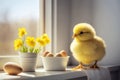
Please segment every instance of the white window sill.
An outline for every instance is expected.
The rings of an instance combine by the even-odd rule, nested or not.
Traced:
[[[72,80],[73,79],[74,80],[78,78],[82,78],[87,76],[86,75],[84,72],[80,71],[71,71],[71,68],[67,68],[67,70],[65,71],[46,71],[42,68],[37,68],[35,72],[23,72],[21,73],[17,76],[12,75],[8,75],[2,71],[0,73],[0,79],[10,80],[8,79],[13,80],[27,80],[25,79],[30,80],[35,80],[33,79],[37,80],[35,79],[39,80],[37,79],[42,80],[70,80],[68,79]],[[115,71],[119,71],[120,70],[120,66],[104,66],[106,67],[111,71],[109,72]]]

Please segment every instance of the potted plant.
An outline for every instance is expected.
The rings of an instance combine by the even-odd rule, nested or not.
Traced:
[[[42,49],[42,48],[48,44],[49,42],[50,44],[50,40],[47,34],[44,34],[36,38],[34,37],[28,36],[27,33],[26,29],[23,27],[22,27],[18,29],[18,38],[14,40],[14,46],[15,50],[17,50],[19,52],[21,65],[24,71],[35,71],[37,57],[39,53]]]

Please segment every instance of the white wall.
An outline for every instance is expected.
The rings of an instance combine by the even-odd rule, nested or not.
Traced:
[[[120,0],[53,0],[54,5],[53,8],[54,8],[53,13],[54,13],[53,18],[53,25],[54,33],[53,31],[54,41],[53,52],[57,52],[63,49],[67,51],[68,52],[70,56],[72,56],[72,52],[71,54],[69,47],[72,40],[72,30],[75,24],[82,22],[87,22],[91,24],[96,29],[97,35],[101,36],[105,41],[107,46],[106,51],[106,55],[102,61],[99,63],[102,65],[120,65],[120,58],[119,60],[120,54],[120,42],[119,42],[120,37],[119,33],[120,21]],[[71,57],[70,60],[71,60],[73,64],[77,64],[75,60]]]
[[[119,30],[120,28],[120,0],[96,0],[94,4],[94,22],[93,20],[94,24],[94,25],[96,28],[98,35],[102,36],[105,39],[107,47],[106,49],[107,53],[105,54],[107,54],[103,61],[102,60],[102,64],[120,64],[120,40],[119,42],[120,36]]]

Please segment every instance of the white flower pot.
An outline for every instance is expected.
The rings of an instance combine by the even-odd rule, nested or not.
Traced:
[[[31,53],[20,53],[19,51],[20,58],[20,62],[23,69],[23,71],[35,71],[37,60],[37,55],[39,54]]]

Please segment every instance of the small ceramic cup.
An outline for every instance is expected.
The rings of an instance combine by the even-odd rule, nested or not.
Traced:
[[[48,70],[53,70],[55,71],[58,70],[56,71],[61,70],[66,70],[67,65],[69,60],[69,56],[65,57],[45,57],[41,56],[42,58],[43,66],[45,70],[50,71]]]

